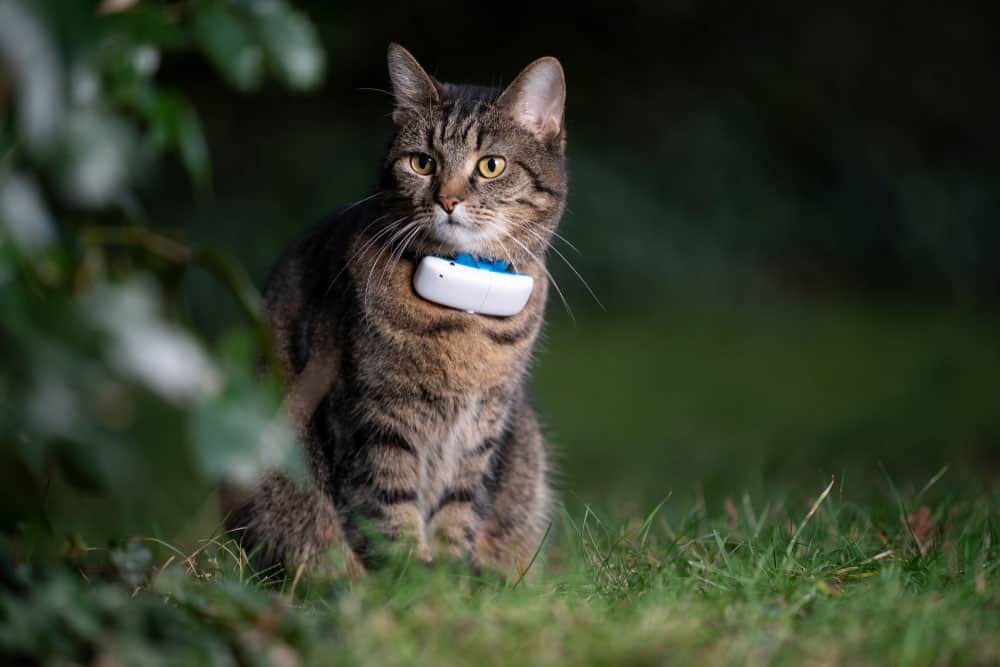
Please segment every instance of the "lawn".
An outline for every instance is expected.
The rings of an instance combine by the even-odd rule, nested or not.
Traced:
[[[324,582],[301,576],[280,580],[253,571],[233,543],[220,534],[211,496],[176,529],[152,527],[107,549],[98,522],[59,527],[80,534],[66,549],[73,571],[0,570],[15,580],[30,576],[37,582],[31,596],[4,598],[0,644],[9,654],[59,656],[66,664],[566,665],[725,664],[982,665],[1000,664],[1000,496],[995,481],[995,447],[1000,429],[991,391],[1000,368],[994,321],[970,314],[831,303],[708,308],[674,307],[646,316],[579,316],[576,325],[556,319],[540,352],[535,392],[556,450],[563,504],[554,515],[544,550],[527,573],[475,573],[458,564],[420,565],[403,556],[365,579]]]
[[[724,664],[985,665],[1000,662],[1000,538],[996,518],[1000,499],[995,495],[957,497],[939,492],[930,479],[927,489],[874,507],[851,502],[834,486],[818,490],[813,503],[773,504],[742,495],[713,511],[698,503],[680,512],[670,501],[622,523],[593,512],[555,517],[546,556],[525,577],[478,574],[456,565],[428,568],[404,558],[361,580],[328,583],[303,579],[264,583],[266,577],[252,572],[232,543],[217,538],[186,554],[149,539],[137,539],[114,550],[75,554],[91,583],[64,575],[39,586],[30,602],[6,601],[9,623],[2,631],[4,646],[64,655],[89,664],[413,665]]]

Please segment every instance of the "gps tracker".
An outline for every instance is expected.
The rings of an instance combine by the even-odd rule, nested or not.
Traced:
[[[459,310],[493,316],[510,316],[519,313],[527,303],[533,289],[533,278],[528,275],[510,272],[508,262],[474,257],[467,253],[459,253],[453,260],[429,255],[421,260],[414,274],[413,285],[415,292],[426,300]]]

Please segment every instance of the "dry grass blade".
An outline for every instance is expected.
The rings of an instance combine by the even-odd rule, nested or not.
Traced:
[[[178,556],[186,565],[189,574],[196,576],[201,576],[193,557],[197,555],[197,551],[193,554],[189,555],[184,553],[176,547],[163,540],[153,537],[140,537],[140,541],[146,541],[158,544],[168,549]]]
[[[304,572],[306,567],[306,563],[304,562],[297,567],[290,589],[289,594],[289,598],[294,600],[296,590],[302,576]]]
[[[795,531],[786,550],[786,560],[792,557],[792,554],[800,536],[805,527],[818,510],[834,487],[835,479],[831,478],[829,483],[814,502],[806,515]]]

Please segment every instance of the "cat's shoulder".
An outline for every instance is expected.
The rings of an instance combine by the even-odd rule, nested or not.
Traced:
[[[267,300],[293,289],[310,291],[311,284],[329,278],[330,271],[339,271],[346,260],[346,254],[354,237],[375,214],[373,202],[369,197],[358,202],[346,205],[302,231],[287,246],[272,267],[265,282],[264,293]]]

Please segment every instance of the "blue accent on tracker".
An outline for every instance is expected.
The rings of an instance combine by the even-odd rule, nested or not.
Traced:
[[[495,260],[481,257],[475,258],[469,253],[461,252],[456,255],[454,261],[458,264],[484,270],[500,273],[506,273],[510,265],[505,261],[497,259]]]

